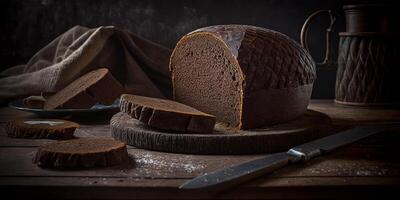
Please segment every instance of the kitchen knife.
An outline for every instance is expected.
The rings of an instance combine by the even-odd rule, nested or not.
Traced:
[[[184,183],[179,187],[182,189],[198,189],[205,188],[218,189],[220,190],[229,188],[280,168],[290,163],[304,162],[314,157],[351,143],[384,130],[384,128],[380,126],[361,126],[344,131],[319,139],[297,146],[286,152],[271,154],[262,158],[246,162],[236,165],[228,167],[206,174],[197,177]]]

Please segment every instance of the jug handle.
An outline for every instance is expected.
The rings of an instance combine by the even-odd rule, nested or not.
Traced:
[[[317,65],[320,66],[331,66],[335,63],[332,58],[331,45],[331,36],[332,28],[336,19],[334,15],[332,14],[331,10],[318,10],[310,15],[306,20],[303,25],[301,30],[300,37],[301,46],[303,46],[308,52],[309,50],[307,40],[308,27],[309,27],[311,21],[318,16],[325,14],[328,14],[330,18],[330,24],[328,28],[326,30],[326,46],[324,59],[322,62],[318,62]]]

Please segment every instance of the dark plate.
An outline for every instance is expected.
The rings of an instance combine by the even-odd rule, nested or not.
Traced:
[[[24,105],[22,101],[22,99],[14,101],[13,101],[8,104],[9,107],[14,109],[33,113],[43,117],[53,117],[72,116],[87,115],[98,114],[104,112],[115,111],[119,109],[119,99],[118,99],[111,105],[107,105],[97,104],[88,109],[62,109],[48,110],[33,108],[29,108]]]

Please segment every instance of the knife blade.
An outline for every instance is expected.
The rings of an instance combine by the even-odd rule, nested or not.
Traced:
[[[371,126],[362,126],[350,129],[297,146],[290,149],[286,152],[276,153],[265,156],[265,157],[249,161],[236,165],[228,167],[196,177],[186,182],[179,187],[181,189],[195,189],[210,188],[218,190],[226,189],[247,181],[259,176],[266,174],[283,167],[291,163],[305,162],[314,157],[333,150],[384,130],[382,126]]]

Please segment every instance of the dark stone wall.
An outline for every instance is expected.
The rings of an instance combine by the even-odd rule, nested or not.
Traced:
[[[375,2],[372,1],[297,0],[1,0],[0,5],[1,24],[0,71],[13,65],[25,63],[33,54],[60,34],[77,24],[84,26],[93,27],[105,25],[111,25],[137,33],[148,39],[162,44],[172,49],[178,39],[186,33],[200,27],[217,24],[249,24],[279,31],[298,41],[302,25],[307,16],[319,9],[332,9],[337,16],[333,40],[334,56],[336,57],[338,40],[337,33],[344,30],[344,15],[341,5],[355,3]],[[324,31],[328,24],[328,17],[322,17],[311,24],[309,43],[311,53],[318,62],[323,56],[325,42],[324,39],[325,35]],[[334,94],[335,69],[318,69],[318,78],[314,89],[313,98],[333,98]]]

